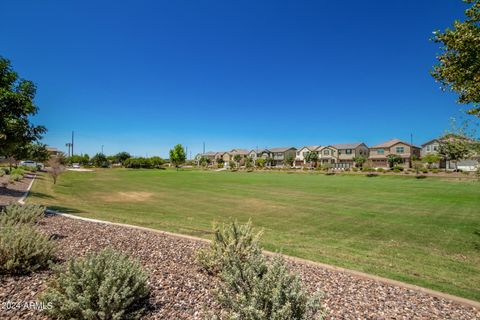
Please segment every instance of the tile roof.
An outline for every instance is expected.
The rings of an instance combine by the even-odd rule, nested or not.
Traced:
[[[339,149],[354,149],[364,143],[361,142],[356,142],[356,143],[338,144],[332,145],[334,148]]]
[[[401,143],[410,146],[418,148],[418,147],[415,146],[403,141],[399,139],[393,139],[386,142],[370,147],[371,148],[389,148],[395,145],[396,144]]]
[[[228,153],[235,154],[245,155],[249,154],[249,151],[245,149],[233,149]]]
[[[306,148],[310,151],[314,151],[321,147],[320,145],[315,145],[317,146],[304,146],[298,149],[299,150],[304,149],[302,148]]]
[[[287,151],[291,149],[295,149],[296,151],[296,148],[292,147],[282,147],[280,148],[270,148],[269,151],[274,152],[283,152]]]

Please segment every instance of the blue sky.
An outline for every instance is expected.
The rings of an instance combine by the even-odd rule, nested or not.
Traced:
[[[76,132],[76,152],[95,154],[104,145],[105,154],[126,150],[136,155],[166,155],[173,144],[182,143],[194,154],[201,151],[205,141],[207,150],[226,150],[238,147],[243,148],[315,145],[363,141],[370,145],[395,137],[409,141],[411,132],[417,145],[449,129],[449,118],[461,116],[453,94],[441,92],[429,73],[439,49],[430,39],[434,30],[449,27],[454,19],[463,17],[465,6],[460,0],[344,1],[219,1],[181,0],[169,1],[31,1],[18,0],[2,2],[0,55],[9,58],[21,76],[34,81],[38,85],[37,103],[41,110],[34,120],[49,127],[44,143],[64,149],[72,130]]]

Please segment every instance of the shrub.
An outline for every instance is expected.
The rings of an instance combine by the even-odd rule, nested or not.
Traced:
[[[320,304],[320,293],[310,296],[301,287],[300,276],[289,273],[285,261],[278,255],[269,263],[262,254],[259,244],[260,233],[254,234],[250,222],[245,225],[239,225],[234,222],[227,226],[215,226],[215,237],[209,249],[199,254],[198,260],[207,271],[216,273],[219,277],[220,283],[214,294],[223,311],[209,315],[213,319],[320,319],[323,315]]]
[[[397,166],[393,166],[392,168],[392,171],[397,172],[403,171],[404,169],[403,167],[399,166],[395,165]]]
[[[53,258],[54,244],[48,237],[34,230],[31,226],[23,225],[16,226],[10,225],[0,227],[0,274],[25,274],[48,266]]]
[[[374,172],[375,170],[374,168],[368,167],[362,167],[362,172]]]
[[[139,263],[131,260],[126,255],[107,249],[95,254],[90,254],[83,258],[69,261],[65,267],[59,270],[55,278],[49,285],[46,291],[41,295],[40,300],[46,304],[53,306],[45,311],[51,316],[60,319],[140,319],[145,309],[145,304],[149,294],[149,289],[147,283],[147,275],[142,269]]]
[[[2,170],[4,172],[4,174],[9,175],[10,173],[10,169],[8,168],[4,168],[0,169],[1,172]]]
[[[37,205],[25,205],[23,206],[16,204],[5,207],[0,213],[0,226],[12,225],[27,224],[34,224],[38,222],[44,214],[45,208],[41,206]]]
[[[0,177],[3,177],[5,175],[5,171],[1,169],[0,170]]]
[[[19,175],[23,177],[25,174],[25,170],[21,168],[15,168],[11,170],[10,174],[13,175]]]
[[[396,173],[400,173],[402,171],[400,169],[396,168],[391,170]]]
[[[18,174],[11,174],[9,177],[9,182],[12,183],[17,182],[23,179],[23,176]]]
[[[359,169],[357,167],[353,167],[352,170],[352,171],[357,172]]]
[[[436,174],[440,171],[438,169],[434,168],[435,169],[431,169],[431,172],[435,174]]]
[[[426,168],[424,168],[421,170],[420,171],[425,174],[428,173],[428,169]]]
[[[379,168],[375,170],[378,172],[383,173],[385,172],[385,169],[381,168]]]

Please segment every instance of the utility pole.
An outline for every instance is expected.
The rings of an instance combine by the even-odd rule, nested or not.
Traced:
[[[104,151],[104,145],[101,145],[101,152],[103,155]]]
[[[71,154],[73,157],[74,153],[74,131],[72,131],[71,146]]]
[[[410,139],[410,144],[413,145],[413,135],[411,132]]]
[[[205,154],[205,142],[203,142],[203,154]]]
[[[185,154],[187,158],[188,161],[188,146],[186,146],[185,149]]]
[[[70,143],[66,143],[65,145],[68,149],[68,157],[70,157],[71,156],[70,152],[72,144]]]

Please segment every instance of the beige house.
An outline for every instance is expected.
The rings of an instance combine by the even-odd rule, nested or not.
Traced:
[[[319,146],[304,146],[296,151],[295,164],[295,166],[305,166],[308,164],[306,160],[305,159],[306,155],[310,152],[315,152],[321,147]]]
[[[338,150],[334,147],[330,145],[328,146],[324,146],[317,149],[316,152],[318,153],[319,163],[321,165],[330,164],[334,165],[337,161],[338,154]]]
[[[271,152],[271,156],[273,159],[273,166],[284,166],[285,164],[285,160],[289,158],[295,160],[296,154],[297,149],[293,147],[286,147],[284,148],[273,148],[267,149]]]
[[[235,157],[236,155],[240,155],[241,158],[240,163],[241,164],[243,163],[245,158],[249,155],[250,152],[248,150],[244,149],[232,149],[231,151],[225,152],[222,156],[223,159],[225,163],[228,163],[230,161],[235,161]]]
[[[458,169],[464,171],[475,171],[479,168],[480,164],[480,157],[477,153],[472,155],[470,155],[468,159],[464,159],[456,162],[450,161],[441,160],[436,164],[432,165],[437,168],[453,170]],[[429,154],[438,154],[441,142],[450,139],[455,139],[450,136],[445,136],[435,139],[433,139],[423,144],[422,143],[421,156],[423,157]]]
[[[355,166],[353,158],[361,156],[368,158],[369,154],[369,150],[367,144],[360,142],[355,143],[343,144],[338,144],[331,146],[337,150],[337,162],[335,166],[337,168],[349,168]]]
[[[371,165],[375,168],[389,168],[388,155],[397,155],[402,158],[402,162],[399,166],[408,167],[412,167],[412,157],[420,158],[420,148],[405,142],[398,139],[392,139],[392,140],[370,147],[368,159],[371,161]]]
[[[266,149],[255,149],[257,150],[252,150],[250,151],[248,156],[252,159],[253,159],[254,163],[256,163],[257,159],[261,158],[265,159],[269,158],[273,158],[273,156],[270,150]]]

